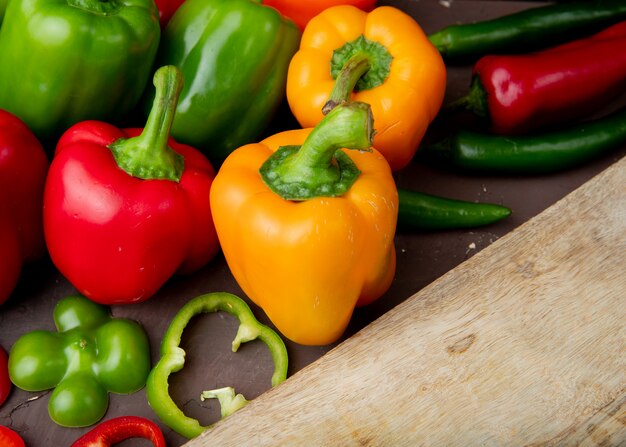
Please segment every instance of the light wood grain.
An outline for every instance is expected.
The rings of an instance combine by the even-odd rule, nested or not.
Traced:
[[[410,298],[317,361],[186,445],[195,447],[219,445],[386,446],[497,446],[626,445],[626,158],[622,160],[533,219],[485,249]]]

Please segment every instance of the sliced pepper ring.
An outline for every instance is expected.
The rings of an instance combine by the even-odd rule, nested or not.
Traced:
[[[202,426],[197,419],[186,416],[170,396],[168,379],[171,374],[181,370],[185,362],[185,352],[180,346],[182,332],[193,317],[199,314],[224,311],[238,318],[240,324],[235,338],[232,343],[232,351],[236,352],[241,344],[257,339],[267,344],[275,366],[271,381],[272,387],[286,380],[288,365],[288,356],[284,342],[275,331],[258,321],[245,301],[235,295],[224,292],[213,292],[196,297],[183,306],[172,320],[163,338],[160,351],[161,357],[147,378],[146,393],[149,404],[162,422],[181,435],[190,439],[195,437],[212,426]],[[241,394],[236,395],[231,387],[222,389],[202,392],[202,398],[218,398],[222,409],[222,417],[225,417],[248,403]]]

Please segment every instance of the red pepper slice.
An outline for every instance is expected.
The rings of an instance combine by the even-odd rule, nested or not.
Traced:
[[[5,426],[0,426],[0,446],[5,447],[25,447],[25,444],[23,440],[16,432],[9,428]]]
[[[12,387],[12,383],[10,380],[8,370],[8,357],[6,351],[0,347],[0,406],[4,403],[8,396]]]
[[[101,423],[75,441],[70,447],[107,447],[131,438],[144,438],[150,440],[155,447],[166,447],[165,441],[161,430],[157,424],[145,418],[136,416],[121,416]],[[5,445],[0,442],[0,445]]]

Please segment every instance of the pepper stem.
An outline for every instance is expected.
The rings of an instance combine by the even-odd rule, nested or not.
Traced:
[[[357,53],[349,59],[340,71],[338,75],[328,100],[322,108],[322,112],[325,116],[327,114],[340,103],[350,100],[352,92],[354,91],[357,83],[361,78],[371,67],[370,58],[367,54],[361,53]]]
[[[445,106],[442,112],[448,115],[454,113],[461,111],[468,111],[482,118],[489,119],[489,108],[487,96],[479,76],[473,76],[468,93],[468,94],[452,102]]]
[[[208,399],[215,398],[219,400],[221,412],[221,417],[225,418],[245,406],[249,401],[241,394],[235,394],[235,391],[233,387],[223,387],[223,388],[205,391],[201,392],[201,401]]]
[[[363,34],[334,50],[330,64],[330,73],[335,82],[328,100],[321,110],[325,115],[337,105],[350,100],[353,92],[371,89],[383,84],[389,75],[393,58],[385,46],[376,41],[368,39]]]
[[[332,197],[341,195],[348,191],[361,173],[352,160],[340,149],[344,148],[348,149],[369,150],[373,140],[373,120],[370,105],[359,102],[349,102],[340,104],[329,112],[311,132],[302,146],[287,146],[279,148],[260,168],[260,173],[267,186],[286,200],[303,200],[320,196]]]
[[[179,96],[183,85],[183,78],[182,73],[177,67],[169,65],[159,68],[156,72],[153,80],[156,90],[156,95],[145,126],[141,134],[136,137],[118,139],[108,146],[112,152],[119,167],[132,176],[147,180],[156,179],[163,179],[179,182],[184,169],[184,158],[168,146],[170,130],[174,119]]]

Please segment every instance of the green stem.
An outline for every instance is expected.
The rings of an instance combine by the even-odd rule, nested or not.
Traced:
[[[339,149],[344,148],[348,149],[369,150],[373,137],[373,121],[370,105],[358,102],[348,102],[337,106],[313,129],[301,147],[287,146],[279,148],[261,167],[260,172],[265,184],[286,200],[303,200],[320,196],[338,196],[344,194],[359,176],[360,172],[352,160]]]
[[[334,50],[330,63],[330,75],[336,80],[327,103],[323,106],[322,111],[325,115],[338,105],[351,99],[352,92],[372,89],[384,83],[389,75],[393,58],[385,46],[375,41],[367,39],[363,34]]]
[[[347,63],[343,66],[338,75],[328,100],[322,108],[322,113],[326,115],[339,104],[350,100],[352,94],[359,79],[371,68],[371,64],[369,55],[362,53],[357,53],[350,58]]]
[[[445,106],[442,112],[447,115],[461,111],[468,111],[484,119],[489,119],[490,117],[488,100],[486,92],[480,79],[478,76],[473,76],[470,87],[467,95],[452,102]]]
[[[221,416],[222,418],[226,418],[233,413],[247,405],[250,402],[241,394],[236,394],[233,387],[223,387],[223,388],[205,391],[201,392],[201,400],[203,401],[207,399],[216,398],[220,402]]]
[[[164,179],[178,182],[184,170],[184,158],[168,146],[170,130],[174,119],[179,96],[183,85],[183,79],[181,71],[176,66],[165,66],[158,69],[154,76],[154,83],[156,90],[156,94],[153,105],[142,133],[138,137],[118,139],[109,146],[120,168],[132,176],[148,180],[153,179]]]

